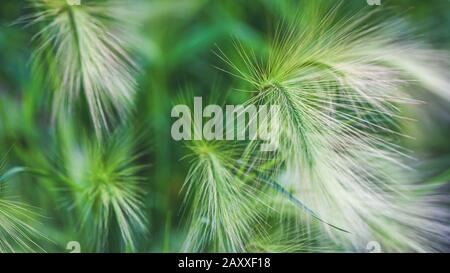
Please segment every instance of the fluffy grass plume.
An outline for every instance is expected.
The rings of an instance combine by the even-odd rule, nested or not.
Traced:
[[[23,168],[14,168],[4,172],[5,160],[0,160],[0,253],[15,252],[45,252],[36,241],[46,237],[35,228],[36,220],[41,216],[30,206],[25,204],[11,199],[4,196],[5,186],[5,182],[14,175],[23,171]]]
[[[135,151],[137,141],[123,131],[116,131],[101,145],[97,142],[89,140],[85,138],[81,141],[74,140],[69,136],[73,133],[66,127],[61,138],[61,149],[59,160],[55,165],[52,176],[58,178],[61,183],[59,187],[61,195],[61,202],[73,214],[76,221],[75,225],[80,226],[80,235],[84,238],[89,249],[97,251],[113,250],[115,246],[108,245],[112,238],[119,238],[120,248],[123,251],[136,251],[139,236],[147,233],[147,220],[145,212],[143,181],[146,179],[140,175],[146,166],[138,162],[142,154]]]
[[[241,149],[231,146],[229,142],[217,141],[212,142],[204,141],[193,141],[187,145],[190,150],[191,167],[185,181],[186,201],[190,201],[189,207],[188,224],[189,228],[187,237],[184,244],[184,251],[247,252],[249,239],[259,233],[261,219],[255,207],[259,199],[255,189],[248,183],[243,167],[236,163]]]
[[[406,24],[400,19],[392,20],[374,12],[355,13],[341,19],[337,17],[338,7],[322,8],[317,3],[304,3],[308,7],[300,9],[293,20],[288,19],[277,27],[269,53],[261,60],[250,50],[237,46],[243,65],[236,65],[224,55],[220,55],[233,69],[231,73],[251,84],[254,89],[254,98],[248,103],[280,105],[279,134],[279,147],[276,158],[283,163],[273,170],[272,176],[323,219],[350,232],[345,234],[323,223],[322,230],[339,245],[350,251],[365,251],[368,242],[375,240],[380,243],[383,251],[411,251],[424,252],[446,250],[449,216],[442,204],[445,199],[434,194],[438,188],[430,185],[420,185],[413,182],[414,171],[407,168],[404,163],[409,154],[397,143],[404,137],[399,130],[400,122],[407,117],[402,116],[401,107],[405,104],[417,103],[408,91],[418,87],[448,99],[450,87],[446,64],[447,54],[430,48],[405,33]],[[379,20],[369,20],[374,16],[380,16]]]
[[[33,0],[30,5],[35,9],[35,13],[23,19],[30,24],[38,24],[42,29],[33,37],[39,41],[35,54],[35,58],[38,63],[45,63],[51,81],[55,87],[53,98],[53,119],[63,114],[72,112],[77,101],[84,98],[97,135],[101,137],[103,132],[108,130],[116,120],[125,118],[132,108],[135,89],[135,64],[127,52],[125,40],[121,38],[123,34],[123,29],[126,22],[115,15],[120,14],[117,10],[126,9],[126,4],[115,1],[81,1],[81,5],[71,5],[73,1],[59,0]]]

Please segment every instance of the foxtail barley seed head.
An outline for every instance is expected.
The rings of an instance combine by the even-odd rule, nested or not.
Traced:
[[[338,245],[357,250],[365,249],[367,242],[375,239],[381,243],[386,251],[439,251],[449,231],[448,225],[449,217],[444,207],[437,204],[441,199],[433,196],[436,188],[420,186],[411,182],[405,160],[409,154],[399,146],[398,140],[404,137],[399,130],[399,124],[404,118],[401,112],[402,105],[418,103],[408,91],[411,86],[417,86],[450,100],[450,82],[445,64],[448,60],[447,54],[431,49],[402,32],[404,26],[400,20],[377,20],[373,24],[369,19],[378,14],[358,14],[342,19],[337,18],[337,7],[322,12],[318,10],[309,16],[300,12],[294,20],[288,20],[277,28],[269,54],[263,58],[256,57],[254,53],[237,44],[243,66],[236,65],[222,53],[218,55],[233,68],[230,73],[250,83],[255,90],[255,97],[248,103],[280,105],[279,147],[276,159],[282,162],[271,173],[273,178],[277,180],[323,219],[350,232],[345,234],[323,223],[323,229]],[[319,19],[312,25],[306,20],[312,16]]]
[[[254,207],[259,198],[255,190],[246,182],[246,174],[242,172],[242,168],[237,162],[239,150],[235,148],[227,142],[192,141],[188,146],[191,152],[187,158],[191,158],[191,166],[185,182],[186,196],[186,201],[190,201],[189,208],[189,228],[187,238],[184,245],[185,251],[202,251],[209,250],[223,252],[242,252],[246,251],[249,238],[253,235],[257,234],[261,219]]]
[[[80,226],[80,234],[88,238],[97,238],[93,241],[87,240],[87,247],[97,250],[106,250],[108,240],[117,233],[122,249],[135,251],[138,237],[147,232],[147,220],[145,212],[143,181],[146,179],[140,175],[146,166],[139,163],[138,159],[143,155],[135,151],[137,142],[128,134],[120,130],[114,132],[103,144],[83,138],[79,141],[63,137],[62,145],[63,149],[60,153],[60,159],[55,166],[52,177],[59,180],[61,192],[61,202],[67,205],[67,209],[81,221],[75,224]]]
[[[36,12],[30,16],[22,19],[30,24],[37,24],[42,27],[35,37],[40,42],[35,54],[35,58],[38,63],[45,63],[48,74],[55,86],[53,97],[53,119],[66,113],[70,113],[79,99],[84,98],[87,103],[88,110],[98,137],[112,125],[116,120],[125,118],[132,108],[136,82],[134,78],[136,70],[136,65],[127,52],[125,40],[121,38],[123,26],[120,18],[116,17],[115,9],[127,9],[115,1],[83,1],[81,5],[70,5],[64,0],[36,0],[31,2]]]

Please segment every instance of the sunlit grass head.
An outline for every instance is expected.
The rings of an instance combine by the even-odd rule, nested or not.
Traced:
[[[251,236],[258,233],[261,219],[253,206],[259,201],[255,190],[251,187],[242,172],[246,168],[242,169],[238,162],[240,150],[235,148],[227,141],[192,141],[187,146],[192,153],[186,158],[190,160],[191,166],[184,185],[188,209],[188,234],[184,244],[184,250],[190,251],[245,252]]]
[[[30,3],[36,12],[23,20],[31,24],[36,24],[42,28],[33,39],[37,39],[38,43],[34,56],[37,68],[47,70],[48,80],[53,88],[53,120],[72,112],[81,103],[85,103],[98,137],[102,136],[104,132],[112,129],[118,120],[126,118],[132,109],[136,83],[134,78],[136,65],[127,51],[126,42],[122,37],[121,24],[125,24],[124,18],[115,17],[114,9],[125,9],[117,1],[82,1],[82,5],[68,5],[69,1],[63,0],[37,0]]]
[[[438,233],[443,239],[448,229],[435,216],[446,211],[416,197],[415,185],[408,183],[405,160],[409,155],[401,146],[399,140],[405,137],[400,131],[400,122],[405,119],[402,109],[403,105],[417,104],[408,88],[414,85],[449,99],[447,72],[442,64],[446,60],[436,63],[436,59],[445,55],[424,45],[402,31],[409,26],[400,19],[387,18],[375,12],[359,12],[338,18],[338,7],[327,8],[303,9],[277,27],[268,54],[261,57],[237,43],[237,49],[243,65],[236,65],[221,53],[220,57],[233,68],[229,73],[249,83],[256,94],[250,102],[264,104],[275,104],[280,106],[278,157],[282,160],[283,164],[278,165],[275,178],[284,186],[292,188],[294,194],[323,219],[349,231],[350,234],[337,231],[325,224],[322,229],[337,243],[359,251],[364,250],[367,242],[375,238],[385,243],[386,251],[435,251],[440,249],[435,242]],[[419,202],[424,210],[422,214],[410,215],[407,210],[414,210]],[[437,78],[436,84],[430,85],[430,78]],[[394,243],[385,238],[399,238]]]

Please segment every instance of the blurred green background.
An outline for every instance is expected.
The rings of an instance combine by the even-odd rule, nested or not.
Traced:
[[[141,171],[145,191],[145,216],[148,220],[148,232],[140,242],[137,250],[145,252],[178,252],[186,231],[181,217],[183,196],[180,191],[188,169],[188,161],[181,160],[185,153],[183,145],[172,140],[170,136],[171,117],[170,112],[172,106],[186,89],[205,98],[219,96],[231,103],[243,103],[248,97],[247,93],[232,91],[244,87],[242,82],[218,69],[227,67],[215,54],[219,48],[233,60],[238,61],[232,40],[237,40],[257,51],[265,52],[269,44],[268,37],[275,24],[294,9],[285,8],[297,4],[276,0],[243,1],[233,0],[214,1],[210,0],[152,0],[146,1],[126,1],[126,7],[133,16],[127,19],[135,22],[132,48],[128,48],[139,65],[138,86],[135,111],[124,129],[128,135],[140,135],[142,140],[137,147],[145,153],[139,160],[147,166]],[[93,139],[94,135],[88,118],[75,125],[76,130],[65,130],[64,134],[57,132],[50,120],[50,97],[51,91],[45,83],[46,72],[32,73],[31,55],[35,47],[32,41],[33,35],[38,31],[37,26],[26,27],[22,24],[13,24],[17,19],[32,12],[25,1],[1,0],[0,8],[0,158],[7,157],[6,169],[16,166],[24,166],[38,170],[52,169],[61,159],[60,148],[74,139]],[[0,188],[0,196],[7,195],[35,207],[41,213],[39,230],[52,240],[43,240],[38,243],[48,252],[64,252],[68,241],[83,241],[79,234],[79,223],[64,200],[63,187],[56,181],[44,175],[25,173],[13,177]],[[407,144],[423,158],[431,159],[424,171],[431,176],[450,170],[450,109],[448,103],[427,97],[427,103],[413,113],[418,121],[404,126],[415,139]],[[382,5],[369,7],[365,0],[344,1],[343,10],[382,9],[404,17],[417,29],[417,34],[437,48],[450,49],[450,0],[401,0],[395,1],[381,0]],[[109,247],[105,251],[119,251],[115,236],[111,235]]]

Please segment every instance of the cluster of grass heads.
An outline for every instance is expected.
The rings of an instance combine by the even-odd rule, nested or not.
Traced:
[[[279,131],[280,145],[277,157],[283,163],[274,170],[276,180],[281,174],[293,187],[293,191],[322,217],[349,230],[352,235],[336,232],[325,225],[326,232],[339,243],[359,249],[372,238],[382,243],[388,251],[430,251],[438,247],[433,243],[424,243],[440,235],[443,242],[449,229],[442,216],[447,208],[439,209],[429,201],[422,201],[421,197],[433,194],[433,186],[424,192],[422,187],[412,182],[404,161],[408,155],[398,144],[398,136],[403,136],[398,123],[403,117],[400,109],[402,103],[418,103],[410,97],[411,85],[418,85],[438,94],[448,101],[448,73],[446,64],[439,61],[446,56],[443,52],[434,51],[411,39],[401,31],[401,21],[368,21],[372,12],[345,17],[339,21],[336,17],[337,7],[311,13],[314,18],[320,18],[316,24],[308,25],[301,14],[278,28],[266,58],[262,61],[244,49],[238,48],[244,64],[243,68],[236,66],[224,56],[223,59],[233,67],[232,73],[251,84],[256,92],[250,103],[272,104],[281,105]]]
[[[347,2],[337,5],[332,1],[259,1],[255,4],[196,0],[188,1],[83,1],[77,6],[66,0],[33,0],[14,26],[20,28],[32,42],[32,53],[28,54],[30,75],[22,76],[30,82],[19,85],[20,96],[0,90],[0,144],[13,146],[6,162],[0,164],[0,252],[29,251],[63,251],[69,241],[79,241],[82,251],[112,252],[159,251],[214,252],[301,252],[366,251],[369,243],[375,241],[387,252],[423,252],[448,251],[450,215],[445,187],[448,182],[448,159],[439,159],[426,165],[432,172],[427,174],[415,160],[418,151],[407,145],[415,111],[425,110],[423,101],[434,97],[447,107],[450,99],[449,59],[447,50],[438,50],[415,36],[410,24],[385,7],[357,9]],[[195,83],[194,92],[209,98],[222,97],[218,104],[233,103],[279,106],[278,118],[271,128],[278,141],[277,150],[270,152],[261,151],[259,141],[219,141],[193,140],[182,143],[170,140],[170,102],[181,93],[180,84],[184,77]],[[259,20],[252,26],[252,9],[267,15],[274,30],[267,30]],[[3,197],[6,179],[19,200]],[[214,81],[211,63],[218,67],[226,82]],[[194,96],[184,97],[185,103],[190,105]],[[226,96],[218,93],[235,88]],[[218,44],[214,55],[208,50]],[[261,33],[272,33],[266,40]]]
[[[249,83],[254,94],[247,104],[280,105],[279,122],[276,132],[280,142],[277,152],[255,167],[244,168],[244,172],[258,170],[252,180],[253,188],[257,188],[263,172],[273,181],[284,180],[274,188],[285,195],[287,186],[291,198],[303,200],[300,207],[307,207],[307,212],[321,221],[322,235],[349,250],[363,251],[370,240],[379,241],[386,251],[434,251],[445,250],[447,246],[446,237],[449,232],[447,207],[439,207],[435,202],[445,203],[445,198],[429,198],[439,192],[439,187],[418,185],[412,179],[406,161],[410,154],[397,144],[403,135],[398,123],[404,118],[400,108],[402,104],[418,104],[409,93],[413,86],[419,86],[449,100],[449,86],[446,53],[432,50],[413,39],[402,31],[401,20],[368,20],[379,13],[366,12],[337,19],[338,7],[324,8],[308,3],[308,11],[313,20],[305,16],[303,9],[277,28],[268,53],[262,57],[236,44],[243,65],[236,65],[223,54],[218,54],[232,68],[229,73]],[[224,165],[233,170],[224,158],[220,163],[220,153],[212,149],[207,151],[210,159],[211,176],[197,174],[196,179],[203,182],[198,188],[198,198],[204,199],[205,187],[214,187],[209,198],[220,196],[215,190],[219,189],[227,175],[214,179],[214,172],[222,173]],[[255,214],[256,205],[251,210],[241,201],[242,206],[225,206],[219,214],[226,218],[222,222],[231,228],[229,213],[250,211]],[[261,157],[258,147],[252,143],[243,152],[251,165]],[[290,216],[298,219],[295,230],[300,229],[311,220],[297,212]],[[208,229],[200,228],[204,233],[215,232],[215,224]],[[282,204],[272,204],[275,213],[281,211]],[[288,218],[280,221],[281,227],[293,220]],[[219,204],[208,205],[208,209],[220,209]],[[193,172],[186,182],[197,186],[192,180]],[[205,150],[200,150],[197,156],[203,159]],[[226,235],[231,244],[236,236]],[[239,187],[239,180],[227,182]],[[241,216],[234,224],[239,224],[246,218]],[[194,213],[193,217],[200,221],[203,217]],[[252,198],[253,202],[261,197],[257,195]],[[257,229],[247,232],[250,237]]]

